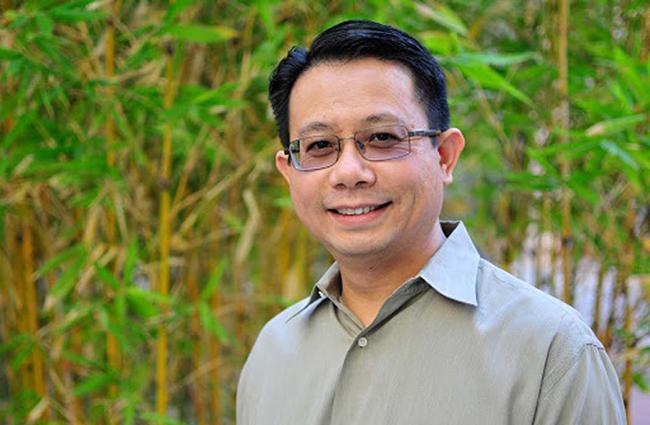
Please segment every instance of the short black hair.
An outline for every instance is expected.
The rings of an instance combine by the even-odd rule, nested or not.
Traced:
[[[285,58],[281,60],[271,75],[269,85],[269,98],[275,118],[281,143],[286,148],[289,143],[289,100],[291,91],[297,79],[309,68],[320,63],[344,61],[366,58],[376,58],[380,60],[393,61],[408,68],[414,80],[415,93],[425,110],[430,128],[443,131],[449,128],[449,112],[444,72],[432,54],[418,41],[408,34],[394,27],[367,20],[349,20],[329,28],[317,36],[308,50],[298,47],[291,48]]]

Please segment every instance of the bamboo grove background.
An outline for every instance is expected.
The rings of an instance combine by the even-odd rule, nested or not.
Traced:
[[[596,265],[596,283],[589,287],[592,326],[608,349],[619,371],[626,404],[633,386],[646,390],[650,360],[649,210],[650,7],[646,1],[490,0],[434,2],[413,0],[304,2],[292,0],[219,1],[3,0],[0,21],[0,422],[10,424],[233,424],[237,373],[262,323],[285,306],[304,296],[330,258],[297,222],[285,187],[273,167],[273,154],[279,147],[266,98],[269,71],[292,45],[307,45],[319,30],[347,18],[369,18],[396,25],[416,35],[439,58],[447,71],[453,124],[464,131],[468,142],[454,183],[447,194],[444,216],[464,219],[486,256],[511,271],[526,256],[533,258],[533,284],[571,303],[583,284],[584,262]]]

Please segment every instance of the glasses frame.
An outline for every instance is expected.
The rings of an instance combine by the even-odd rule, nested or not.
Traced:
[[[289,146],[284,149],[284,153],[288,156],[288,161],[294,169],[303,172],[317,171],[331,167],[337,163],[341,154],[341,141],[351,139],[355,141],[355,146],[361,157],[368,161],[374,162],[395,160],[408,156],[411,152],[411,138],[425,137],[434,138],[434,147],[438,142],[437,137],[443,132],[438,129],[428,129],[408,130],[407,126],[399,125],[388,125],[383,126],[371,127],[356,131],[352,136],[344,137],[340,137],[336,135],[326,135],[336,137],[337,145],[336,150],[337,154],[336,158],[331,164],[312,168],[303,168],[295,158],[293,152],[290,148],[291,144],[300,143],[302,139],[295,139],[289,142]],[[408,148],[406,152],[397,156],[384,159],[371,159],[366,157],[360,147],[363,143],[356,138],[359,133],[376,128],[383,128],[385,127],[400,127],[407,130],[407,138]],[[319,137],[317,135],[313,137]]]

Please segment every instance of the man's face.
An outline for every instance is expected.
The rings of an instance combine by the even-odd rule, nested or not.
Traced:
[[[455,128],[440,135],[441,148],[435,148],[428,137],[411,139],[411,153],[401,159],[385,161],[368,161],[361,156],[351,139],[342,140],[340,157],[332,167],[314,171],[299,171],[290,166],[285,153],[277,152],[276,165],[288,183],[295,211],[300,219],[338,261],[357,258],[389,259],[415,252],[432,254],[433,237],[443,199],[443,186],[451,181],[451,172],[462,147],[462,134]],[[412,78],[408,70],[397,63],[368,58],[344,62],[319,64],[307,70],[297,79],[290,96],[289,110],[290,140],[313,135],[335,134],[341,137],[349,137],[359,130],[382,125],[405,125],[409,130],[428,129],[428,123],[424,109],[416,97]]]

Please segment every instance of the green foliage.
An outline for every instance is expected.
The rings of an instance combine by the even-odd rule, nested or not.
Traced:
[[[204,412],[204,423],[232,423],[237,372],[260,326],[277,311],[304,295],[329,258],[298,226],[287,191],[274,169],[274,152],[280,148],[266,98],[267,80],[273,67],[292,45],[308,45],[317,31],[348,18],[371,18],[395,25],[416,35],[437,57],[447,72],[453,125],[462,129],[468,141],[453,185],[448,190],[444,215],[464,219],[476,232],[485,254],[507,268],[520,258],[526,238],[548,236],[559,246],[561,215],[559,200],[564,190],[571,195],[573,262],[589,257],[636,278],[649,275],[648,192],[650,181],[650,62],[647,49],[647,2],[572,2],[569,64],[570,130],[562,129],[558,120],[556,12],[552,3],[536,2],[451,1],[434,4],[409,0],[394,1],[297,3],[292,1],[214,2],[122,2],[121,10],[113,13],[113,2],[78,1],[16,2],[0,16],[0,302],[0,421],[23,424],[46,397],[21,380],[33,373],[34,356],[41,356],[48,370],[46,392],[56,408],[40,415],[34,423],[64,423],[80,404],[81,423],[168,423],[198,423],[201,409],[216,399],[223,401],[218,419]],[[171,189],[171,293],[159,294],[160,252],[159,202],[163,188]],[[169,415],[155,414],[155,342],[163,323],[169,330]],[[638,326],[610,346],[621,353],[634,352],[638,370],[648,363],[647,347],[635,347],[648,333],[647,298],[637,306]],[[24,237],[23,218],[34,232],[32,282],[37,291],[37,331],[31,331],[26,320]],[[161,179],[163,129],[171,128],[172,148],[171,179]],[[115,30],[115,75],[109,76],[107,38],[111,24]],[[165,108],[166,57],[172,60],[173,103]],[[539,271],[539,284],[553,282],[559,272],[555,266]],[[305,281],[299,295],[286,283],[298,276]],[[307,259],[299,268],[293,253],[299,243]],[[638,388],[647,388],[647,376],[637,371],[633,379]],[[614,311],[611,326],[620,326],[623,314]],[[113,342],[117,350],[117,360],[109,358]],[[612,305],[623,295],[613,292]]]

